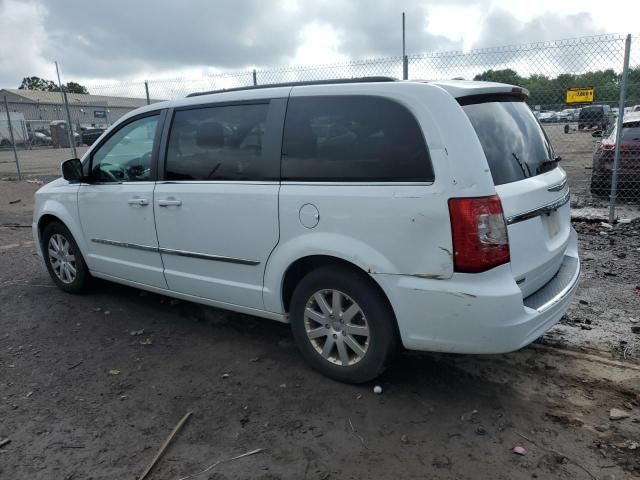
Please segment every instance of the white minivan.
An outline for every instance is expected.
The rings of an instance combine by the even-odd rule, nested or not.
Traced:
[[[571,225],[567,177],[544,132],[527,105],[527,90],[510,85],[465,81],[428,82],[402,81],[378,77],[226,90],[145,106],[124,116],[97,140],[82,158],[63,162],[63,176],[37,191],[32,231],[54,282],[66,292],[81,292],[93,276],[186,300],[289,323],[303,357],[323,374],[345,382],[365,382],[381,373],[399,347],[414,350],[465,353],[496,353],[516,350],[535,340],[562,317],[571,302],[580,274],[576,234]]]

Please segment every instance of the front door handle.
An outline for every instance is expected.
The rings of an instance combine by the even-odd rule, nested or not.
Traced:
[[[181,206],[182,202],[180,200],[173,198],[168,198],[166,199],[158,200],[158,205],[162,207],[175,206]]]
[[[149,202],[146,198],[138,197],[132,197],[128,199],[128,204],[131,205],[143,206],[147,206]]]

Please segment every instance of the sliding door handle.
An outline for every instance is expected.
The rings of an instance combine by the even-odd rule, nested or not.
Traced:
[[[158,204],[160,207],[177,206],[181,206],[182,204],[181,200],[176,199],[172,198],[168,198],[166,199],[158,200]]]

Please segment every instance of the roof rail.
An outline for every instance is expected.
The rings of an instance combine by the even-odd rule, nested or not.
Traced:
[[[288,87],[314,85],[341,84],[357,83],[380,82],[391,82],[398,81],[397,78],[385,76],[370,76],[366,77],[361,77],[323,80],[305,81],[278,83],[267,84],[216,90],[210,91],[190,93],[185,97],[193,97],[219,93],[239,91],[259,89],[281,87]]]

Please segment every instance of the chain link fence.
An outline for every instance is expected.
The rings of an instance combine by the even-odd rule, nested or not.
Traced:
[[[530,91],[529,104],[541,123],[570,179],[574,208],[607,207],[612,199],[612,178],[617,175],[617,190],[613,196],[618,208],[637,211],[640,204],[640,36],[632,37],[623,114],[619,109],[626,35],[607,35],[466,51],[408,55],[408,79],[435,80],[456,79],[497,81],[522,86]],[[68,115],[60,92],[43,92],[4,90],[6,104],[0,97],[0,177],[16,175],[13,145],[23,173],[28,176],[59,175],[59,162],[74,155],[81,156],[102,131],[126,113],[145,104],[183,97],[189,93],[288,82],[379,76],[403,77],[403,59],[399,56],[337,64],[267,69],[209,75],[198,78],[182,78],[123,83],[88,84],[89,95],[68,93]],[[573,88],[593,88],[593,103],[567,104],[567,90]],[[615,176],[614,165],[616,141],[618,137],[620,154]],[[621,136],[617,134],[616,122],[621,113],[624,119]],[[13,125],[14,138],[12,142],[7,127]],[[8,106],[11,122],[7,121],[6,112]]]

